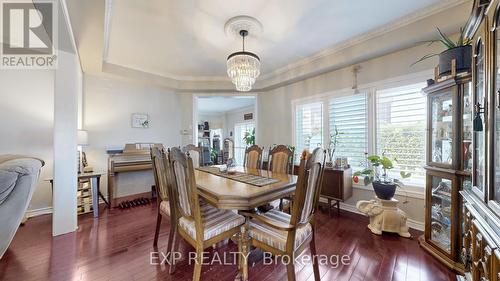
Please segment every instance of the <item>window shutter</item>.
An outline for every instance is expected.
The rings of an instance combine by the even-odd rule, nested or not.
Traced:
[[[330,100],[329,107],[329,127],[330,136],[335,133],[335,127],[339,131],[339,135],[334,157],[347,157],[350,165],[355,169],[362,167],[365,160],[365,152],[367,152],[368,139],[367,110],[367,94],[358,94],[355,95],[337,98]]]
[[[314,103],[301,104],[296,106],[295,121],[295,143],[296,145],[294,158],[296,162],[300,162],[300,155],[303,150],[307,149],[311,152],[317,147],[323,145],[323,106],[321,102],[316,102]]]
[[[394,166],[395,168],[390,171],[389,176],[399,178],[399,171],[411,172],[412,176],[406,181],[413,184],[422,185],[425,183],[425,172],[423,168],[425,164],[426,110],[426,100],[420,90],[426,85],[422,84],[416,84],[411,86],[402,88],[395,88],[377,92],[376,96],[377,118],[377,137],[376,142],[377,152],[380,156],[383,153],[391,159],[396,159]]]

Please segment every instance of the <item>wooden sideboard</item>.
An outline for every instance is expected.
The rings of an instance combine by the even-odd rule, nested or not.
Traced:
[[[352,180],[352,168],[341,169],[343,168],[325,168],[323,179],[323,183],[321,192],[320,197],[327,198],[328,205],[329,215],[331,210],[332,206],[337,206],[337,212],[340,212],[340,202],[343,202],[351,197],[353,193]],[[333,205],[332,205],[332,201],[335,201]]]

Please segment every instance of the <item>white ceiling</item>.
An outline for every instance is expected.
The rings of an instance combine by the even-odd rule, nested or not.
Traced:
[[[255,102],[255,96],[202,96],[198,98],[198,112],[204,114],[217,113],[221,113],[231,111],[248,107],[254,106]]]
[[[263,76],[342,42],[356,37],[439,2],[441,0],[356,0],[225,0],[190,0],[176,1],[154,0],[143,1],[131,0],[110,1],[108,32],[105,38],[104,62],[180,80],[219,79],[227,79],[225,61],[228,54],[241,48],[241,42],[228,37],[224,34],[224,24],[229,18],[239,15],[247,15],[257,18],[263,25],[263,33],[258,39],[251,36],[247,41],[247,49],[256,53],[261,57]]]

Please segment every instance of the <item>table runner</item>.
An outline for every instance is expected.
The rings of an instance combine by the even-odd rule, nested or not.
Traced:
[[[218,167],[207,166],[205,167],[200,167],[196,169],[198,170],[209,173],[226,178],[241,182],[259,187],[275,183],[280,181],[278,179],[270,178],[265,177],[258,175],[249,174],[241,172],[235,172],[235,174],[229,174],[221,172]]]

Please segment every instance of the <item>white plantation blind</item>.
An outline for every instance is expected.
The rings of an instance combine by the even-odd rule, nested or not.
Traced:
[[[420,186],[423,186],[425,182],[425,172],[423,168],[425,164],[426,110],[426,100],[420,91],[426,84],[416,84],[402,88],[395,88],[376,92],[377,127],[376,142],[377,152],[380,156],[383,153],[390,158],[395,159],[394,168],[389,175],[393,177],[399,177],[399,172],[404,171],[411,172],[412,176],[404,182]]]
[[[313,102],[315,103],[300,104],[296,106],[295,115],[295,143],[296,145],[294,158],[296,162],[300,161],[299,156],[304,149],[308,149],[312,152],[313,149],[323,144],[323,106],[321,102]]]
[[[347,157],[350,165],[357,171],[365,160],[364,152],[367,152],[368,142],[367,107],[368,102],[366,93],[337,98],[330,100],[329,107],[329,129],[330,135],[334,135],[335,126],[340,133],[337,144],[334,157]]]

